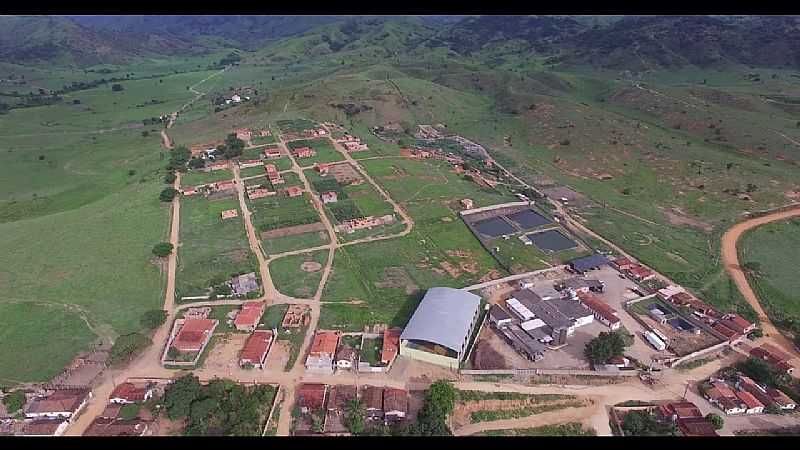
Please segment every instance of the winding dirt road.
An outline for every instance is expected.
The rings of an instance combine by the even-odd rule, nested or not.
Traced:
[[[751,305],[758,315],[761,326],[766,339],[796,358],[800,357],[800,353],[792,342],[787,338],[775,327],[762,307],[757,296],[750,286],[744,273],[739,264],[738,254],[736,245],[743,234],[750,230],[759,226],[773,222],[786,220],[796,217],[800,217],[800,205],[790,209],[776,212],[744,221],[733,226],[723,235],[721,248],[723,264],[747,302]]]

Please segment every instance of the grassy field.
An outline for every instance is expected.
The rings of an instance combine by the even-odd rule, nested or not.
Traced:
[[[328,250],[321,250],[307,254],[293,255],[277,259],[269,264],[270,272],[276,287],[279,291],[287,295],[302,298],[309,298],[313,296],[316,291],[322,276],[322,269],[312,272],[306,272],[301,269],[301,265],[306,262],[316,262],[324,267],[328,254]]]
[[[240,168],[240,174],[241,178],[247,178],[257,176],[265,176],[265,171],[263,166],[256,166],[254,167]]]
[[[241,216],[223,221],[220,216],[221,211],[229,209],[239,209],[238,200],[230,199],[210,201],[200,197],[188,197],[181,200],[181,227],[180,238],[181,244],[178,254],[178,264],[176,276],[176,297],[199,295],[204,295],[209,287],[220,284],[236,274],[254,271],[258,272],[256,259],[250,250]]]
[[[796,220],[767,224],[750,231],[739,242],[740,264],[757,263],[756,271],[748,271],[748,279],[770,317],[781,327],[792,330],[796,333],[800,331],[797,324],[800,323],[800,280],[797,276],[796,263],[797,254],[800,250],[800,220]]]
[[[488,431],[478,435],[493,436],[596,436],[596,431],[590,428],[586,428],[581,424],[574,421],[569,423],[554,425],[549,425],[531,428],[520,428]]]
[[[329,243],[328,235],[326,231],[319,231],[290,236],[262,240],[262,247],[268,255],[276,254],[289,251],[315,247]]]
[[[259,232],[295,225],[313,223],[319,221],[319,216],[311,203],[310,194],[305,193],[301,196],[291,198],[283,194],[281,194],[252,201],[248,200],[250,209],[252,213],[251,219],[254,227]]]
[[[26,382],[44,382],[56,375],[68,364],[75,354],[82,350],[96,338],[95,334],[90,330],[78,312],[68,309],[63,305],[43,303],[19,302],[21,303],[0,303],[0,316],[5,324],[0,330],[0,341],[4,343],[0,349],[0,384],[11,385]],[[47,330],[45,346],[41,336],[41,330]],[[20,355],[24,355],[24,364],[20,364]],[[27,324],[35,324],[35,326],[24,326]]]
[[[216,182],[220,181],[233,179],[233,173],[229,170],[217,170],[208,172],[198,171],[191,171],[181,175],[181,186],[194,186]]]

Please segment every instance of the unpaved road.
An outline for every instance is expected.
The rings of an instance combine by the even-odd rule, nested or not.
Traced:
[[[773,222],[786,220],[796,217],[800,217],[800,205],[791,209],[777,212],[744,221],[733,226],[723,235],[721,248],[722,260],[725,268],[733,279],[744,298],[751,305],[758,315],[766,339],[796,358],[800,357],[800,353],[792,342],[778,331],[763,309],[755,293],[750,286],[739,264],[737,248],[737,242],[744,233],[756,227]],[[793,362],[794,367],[798,365]]]
[[[577,408],[573,407],[531,415],[531,416],[514,419],[509,419],[474,423],[466,425],[453,431],[454,436],[465,436],[492,430],[539,427],[546,425],[556,425],[571,422],[584,422],[598,407],[594,405]]]

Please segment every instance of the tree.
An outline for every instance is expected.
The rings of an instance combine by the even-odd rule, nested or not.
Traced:
[[[177,178],[174,172],[169,172],[165,175],[164,182],[167,184],[173,184]]]
[[[192,404],[201,394],[201,386],[197,377],[191,374],[189,374],[180,378],[166,388],[164,398],[164,403],[168,416],[172,421],[183,417],[189,416]]]
[[[418,415],[417,423],[408,427],[408,434],[412,435],[431,436],[448,436],[452,434],[446,423],[447,416],[453,411],[455,403],[456,392],[451,383],[445,380],[439,380],[431,385],[426,393],[425,402]]]
[[[127,404],[122,407],[119,412],[119,417],[126,420],[130,420],[138,417],[140,409],[140,405],[134,403],[130,404]]]
[[[140,321],[143,326],[147,329],[154,329],[163,324],[166,320],[167,316],[167,312],[165,310],[156,309],[152,310],[149,310],[144,313]]]
[[[719,430],[723,428],[724,424],[724,420],[722,417],[715,413],[708,413],[705,418],[713,425],[716,430]]]
[[[114,364],[128,361],[136,354],[153,343],[149,338],[138,333],[132,333],[125,335],[119,336],[111,348],[109,358],[109,363],[113,365]]]
[[[141,132],[142,137],[146,137],[145,138],[149,136],[149,131],[145,130]]]
[[[175,189],[170,187],[163,190],[162,190],[159,196],[160,200],[163,202],[171,202],[179,192]]]
[[[117,83],[116,83],[112,85],[112,91],[115,92],[123,91],[124,89],[122,85]]]
[[[625,341],[619,333],[615,332],[601,332],[598,336],[587,343],[584,350],[585,357],[593,364],[604,364],[610,359],[617,356],[622,356],[625,348]]]
[[[344,424],[351,433],[355,435],[363,433],[364,429],[364,417],[366,413],[365,409],[362,405],[361,402],[356,399],[352,399],[347,403],[344,420]]]
[[[155,255],[159,257],[165,257],[172,253],[174,247],[171,243],[167,242],[160,242],[153,247],[152,252]]]
[[[749,272],[753,273],[757,273],[761,271],[761,264],[758,262],[754,261],[750,261],[743,264],[742,267],[748,271]]]
[[[10,414],[22,409],[25,404],[26,400],[25,392],[21,390],[17,390],[8,394],[4,397],[2,401],[5,406],[8,413]]]

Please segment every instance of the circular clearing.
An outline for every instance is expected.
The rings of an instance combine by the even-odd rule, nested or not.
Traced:
[[[308,261],[310,262],[305,262],[301,264],[301,269],[305,272],[315,272],[321,270],[322,266],[320,263],[313,261]]]

